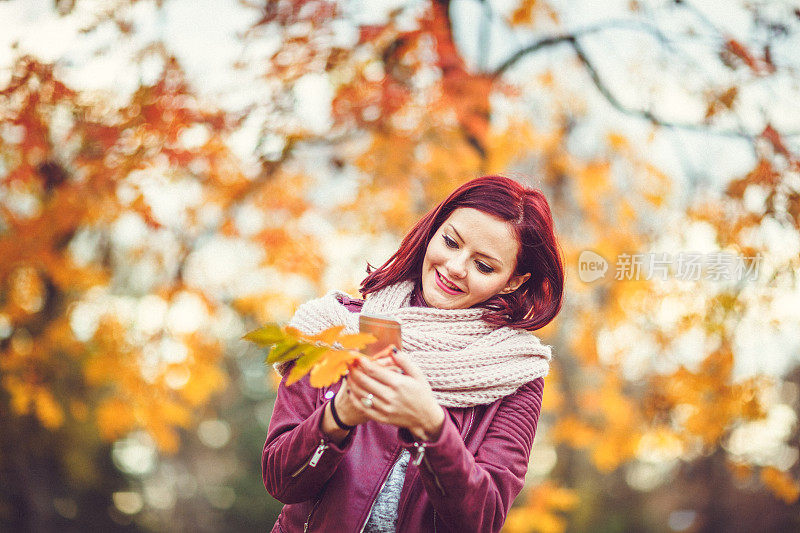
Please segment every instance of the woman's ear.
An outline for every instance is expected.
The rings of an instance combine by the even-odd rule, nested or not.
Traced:
[[[525,273],[525,274],[513,276],[511,277],[505,287],[498,292],[501,294],[507,294],[513,292],[529,279],[531,275],[530,273]]]

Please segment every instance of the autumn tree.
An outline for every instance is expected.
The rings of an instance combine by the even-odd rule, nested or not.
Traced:
[[[158,75],[124,98],[73,89],[59,77],[59,67],[20,53],[0,97],[0,350],[0,392],[1,524],[40,531],[66,524],[159,529],[176,522],[205,531],[236,523],[243,529],[266,522],[257,475],[258,447],[270,409],[263,355],[237,340],[250,326],[287,319],[298,302],[334,287],[354,291],[365,262],[379,263],[415,220],[458,184],[479,174],[504,173],[543,189],[551,201],[569,272],[564,312],[539,334],[556,349],[527,488],[506,523],[510,531],[629,529],[663,531],[667,519],[694,531],[745,530],[769,513],[772,529],[788,528],[798,505],[797,443],[789,430],[798,410],[796,382],[787,373],[796,362],[768,375],[746,365],[756,357],[751,333],[771,329],[780,340],[798,323],[786,296],[797,289],[798,254],[781,252],[778,242],[798,242],[800,215],[796,137],[781,112],[795,68],[787,48],[798,30],[797,14],[788,7],[736,6],[750,29],[738,32],[690,2],[628,4],[621,12],[578,19],[561,3],[524,0],[508,10],[489,2],[432,1],[399,6],[378,23],[364,21],[346,2],[265,0],[220,6],[250,12],[255,23],[240,38],[244,53],[238,65],[261,82],[248,103],[232,111],[201,95],[163,41],[146,46],[130,67],[156,63]],[[744,275],[727,281],[627,274],[621,258],[689,250],[700,241],[706,254],[735,258]],[[137,33],[134,2],[123,0],[87,19],[86,36],[110,24],[123,40]],[[714,149],[747,155],[737,177],[715,175],[704,155]],[[779,457],[762,456],[740,442],[783,415],[773,445]],[[577,276],[581,253],[588,249],[612,263],[605,277],[588,283]],[[235,135],[257,130],[250,163],[235,150]],[[310,124],[303,108],[321,100],[326,111]],[[82,3],[55,2],[63,18],[73,16]],[[135,452],[151,458],[149,463],[123,460]]]

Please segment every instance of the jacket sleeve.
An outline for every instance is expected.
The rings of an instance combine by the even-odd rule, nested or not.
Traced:
[[[272,496],[283,503],[296,503],[313,498],[333,473],[352,442],[352,437],[357,428],[353,429],[343,442],[338,446],[321,431],[321,422],[327,401],[323,396],[325,389],[314,389],[308,382],[308,376],[290,386],[285,385],[288,370],[280,383],[262,455],[262,475],[265,487]],[[335,385],[329,390],[335,393],[340,385]]]
[[[412,460],[420,458],[420,446],[424,445],[419,468],[422,482],[436,512],[452,531],[471,531],[480,532],[499,531],[515,498],[522,489],[540,411],[544,384],[543,378],[536,378],[502,400],[475,455],[467,449],[458,430],[450,417],[445,417],[445,423],[437,440],[426,443],[415,443],[408,430],[399,430],[400,440],[411,452]]]

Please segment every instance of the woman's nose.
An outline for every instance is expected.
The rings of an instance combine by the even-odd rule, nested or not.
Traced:
[[[462,254],[457,254],[450,258],[446,263],[447,271],[450,276],[458,278],[462,278],[466,276],[466,260],[460,255]]]

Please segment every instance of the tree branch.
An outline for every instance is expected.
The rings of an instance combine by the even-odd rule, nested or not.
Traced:
[[[646,31],[654,35],[661,44],[671,49],[671,45],[668,38],[656,28],[651,25],[622,20],[607,22],[577,30],[573,32],[543,38],[517,51],[498,66],[491,74],[494,79],[498,78],[526,56],[548,47],[564,43],[569,44],[587,72],[596,88],[602,95],[615,109],[624,114],[644,119],[656,125],[666,128],[700,132],[725,137],[742,139],[753,142],[762,136],[761,132],[753,134],[743,131],[714,129],[705,124],[678,122],[667,120],[645,109],[636,109],[625,106],[614,94],[604,81],[579,42],[579,38],[611,29],[620,28],[636,29]],[[791,137],[800,135],[800,132],[782,132],[781,137]]]
[[[579,43],[574,39],[569,42],[598,90],[613,107],[624,114],[645,119],[656,125],[672,129],[679,129],[709,133],[725,137],[746,139],[752,141],[758,138],[760,134],[755,135],[733,130],[714,130],[705,125],[693,123],[685,123],[669,121],[657,116],[647,109],[632,109],[622,104],[605,83]]]
[[[517,51],[504,61],[491,73],[491,77],[499,77],[526,56],[547,47],[576,40],[581,37],[613,29],[630,29],[640,31],[645,31],[651,34],[664,46],[670,49],[672,48],[668,38],[657,28],[648,24],[627,20],[612,20],[572,31],[564,34],[546,37],[539,40]]]

